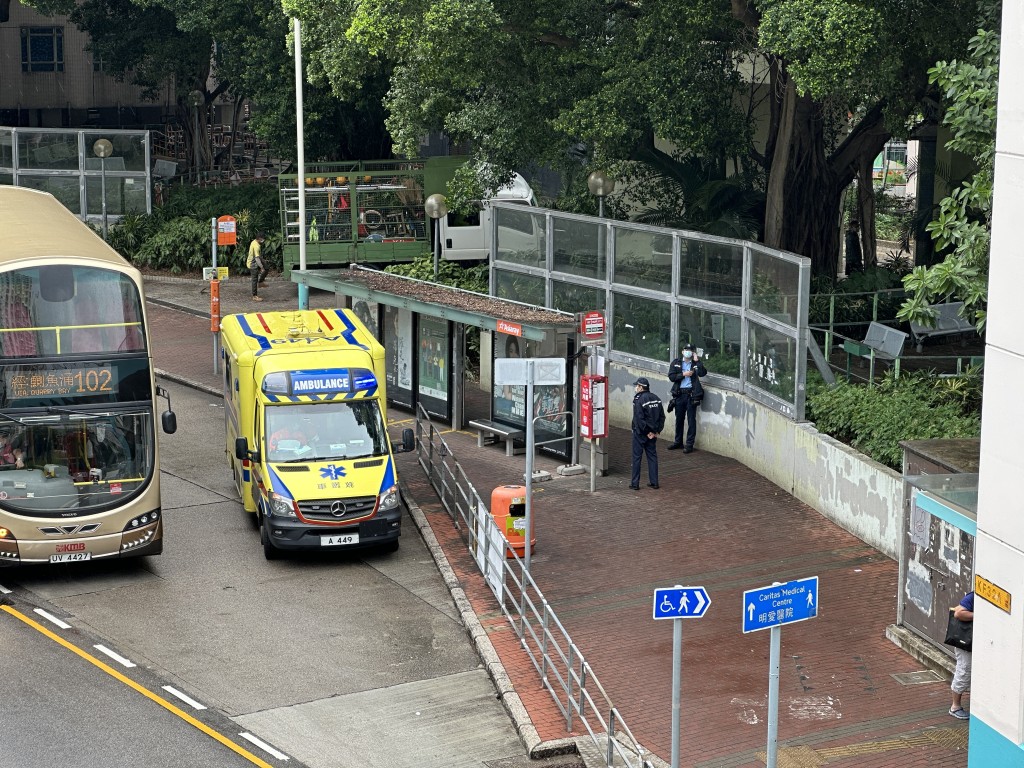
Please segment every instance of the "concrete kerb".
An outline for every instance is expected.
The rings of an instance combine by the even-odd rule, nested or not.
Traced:
[[[581,753],[574,738],[561,739],[543,742],[526,709],[514,688],[503,664],[458,580],[422,511],[401,482],[401,492],[411,516],[430,552],[442,578],[449,589],[461,619],[475,647],[522,742],[531,758],[535,759],[560,755]]]

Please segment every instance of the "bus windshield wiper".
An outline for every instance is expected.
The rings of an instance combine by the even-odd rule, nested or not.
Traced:
[[[25,424],[24,420],[9,415],[0,411],[0,417],[14,423],[21,425]]]
[[[62,414],[70,416],[77,416],[83,418],[91,418],[110,417],[116,415],[108,411],[91,411],[79,409],[75,409],[58,406],[48,406],[45,411],[49,414]]]

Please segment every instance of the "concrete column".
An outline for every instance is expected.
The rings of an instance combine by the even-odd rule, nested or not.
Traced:
[[[1024,516],[1020,512],[1024,489],[1024,453],[1021,449],[1021,429],[1024,424],[1024,401],[1020,396],[1024,373],[1024,343],[1019,310],[1024,279],[1024,261],[1020,257],[1019,217],[1024,201],[1024,93],[1018,74],[1024,66],[1024,5],[1010,1],[1003,6],[994,203],[990,273],[978,519],[975,572],[1011,593],[1012,605],[1009,613],[978,597],[976,602],[968,768],[1019,768],[1024,766],[1024,613]]]

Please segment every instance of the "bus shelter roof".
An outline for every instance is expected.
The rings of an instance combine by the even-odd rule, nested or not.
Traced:
[[[499,298],[466,290],[387,273],[378,270],[352,265],[348,269],[334,270],[292,270],[291,278],[293,282],[351,297],[406,309],[422,314],[494,331],[507,332],[499,328],[499,323],[510,323],[520,326],[522,337],[533,340],[543,340],[551,331],[574,332],[576,323],[573,314]]]

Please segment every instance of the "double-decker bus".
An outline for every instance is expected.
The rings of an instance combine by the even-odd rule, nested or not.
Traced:
[[[0,566],[70,562],[159,554],[163,549],[155,397],[168,395],[155,385],[146,327],[141,274],[49,193],[0,185],[0,445]],[[169,406],[162,416],[163,431],[174,433],[177,421]]]

